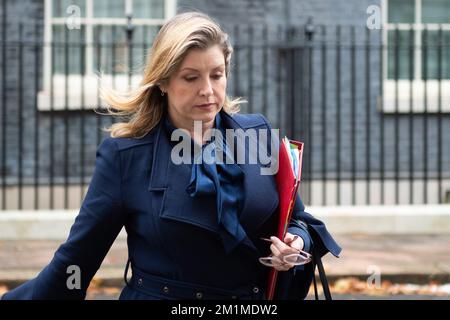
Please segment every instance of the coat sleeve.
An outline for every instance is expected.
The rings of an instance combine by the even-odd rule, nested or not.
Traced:
[[[91,182],[77,218],[72,226],[66,242],[59,247],[50,263],[39,273],[37,277],[6,293],[1,299],[84,299],[91,280],[97,271],[108,251],[124,224],[124,215],[121,198],[121,179],[120,156],[114,139],[106,138],[97,150],[95,167]],[[79,286],[72,276],[76,276],[78,269],[80,277]]]

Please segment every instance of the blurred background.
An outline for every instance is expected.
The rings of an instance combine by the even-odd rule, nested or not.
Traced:
[[[138,85],[149,49],[161,25],[177,13],[194,10],[209,14],[229,33],[234,50],[227,94],[246,98],[249,103],[242,105],[242,113],[263,113],[282,134],[305,143],[302,183],[299,191],[308,211],[324,221],[343,248],[341,258],[326,257],[324,261],[335,299],[449,299],[450,290],[450,0],[230,0],[226,2],[211,0],[0,0],[0,294],[33,277],[50,261],[54,252],[65,239],[82,202],[93,171],[96,149],[107,134],[100,129],[118,120],[95,113],[105,108],[99,97],[100,84],[106,84],[123,92]],[[123,284],[123,271],[127,258],[126,235],[122,230],[91,285],[88,299],[117,299]],[[103,73],[102,83],[96,75]]]

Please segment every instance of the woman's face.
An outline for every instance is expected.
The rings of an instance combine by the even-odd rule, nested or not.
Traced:
[[[192,130],[194,121],[202,121],[204,128],[212,127],[216,115],[221,109],[225,100],[227,81],[225,71],[225,60],[223,52],[217,44],[207,49],[190,49],[183,61],[180,68],[171,76],[167,85],[161,87],[162,90],[166,92],[168,99],[168,112],[171,120],[176,127]]]

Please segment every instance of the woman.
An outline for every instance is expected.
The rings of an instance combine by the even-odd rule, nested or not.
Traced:
[[[128,235],[129,260],[125,272],[126,285],[119,299],[264,299],[269,268],[258,261],[260,257],[271,255],[273,267],[280,271],[276,295],[277,299],[301,299],[306,296],[312,277],[311,264],[295,266],[285,259],[286,255],[310,251],[313,245],[320,256],[330,252],[337,256],[341,250],[325,228],[324,224],[305,212],[301,200],[297,197],[292,220],[286,238],[281,240],[275,237],[278,203],[274,176],[260,174],[261,164],[235,163],[175,163],[172,151],[178,143],[170,138],[180,130],[189,136],[193,150],[204,150],[208,146],[218,146],[217,141],[208,131],[213,128],[225,133],[225,129],[237,129],[243,132],[252,129],[271,129],[262,115],[241,115],[237,113],[240,100],[230,100],[225,94],[232,50],[226,35],[208,16],[198,13],[185,13],[176,16],[164,25],[155,39],[146,67],[140,88],[125,98],[105,89],[102,96],[112,108],[109,113],[129,117],[129,122],[113,124],[109,129],[111,137],[104,140],[98,149],[95,169],[87,194],[66,242],[59,247],[50,263],[38,276],[4,295],[3,299],[83,299],[90,282],[120,230],[124,225]],[[249,151],[247,146],[230,147],[230,140],[221,145],[226,156],[231,157],[234,150]],[[68,285],[73,266],[79,267],[81,279],[79,286]],[[193,160],[199,153],[187,151],[187,158]],[[195,123],[201,123],[201,130],[195,130]],[[132,278],[126,275],[130,267]]]

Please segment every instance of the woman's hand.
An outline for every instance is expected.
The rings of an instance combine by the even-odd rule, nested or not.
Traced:
[[[294,267],[294,265],[283,261],[283,257],[286,255],[298,253],[303,249],[304,245],[303,239],[300,237],[287,232],[283,242],[278,238],[274,236],[270,237],[272,243],[270,247],[272,253],[273,263],[273,267],[278,271],[286,271]]]

